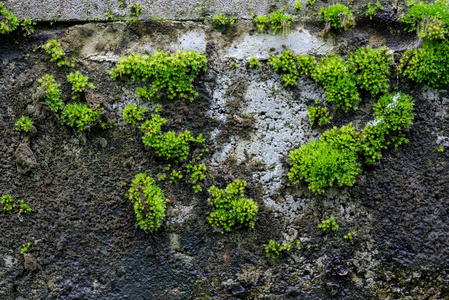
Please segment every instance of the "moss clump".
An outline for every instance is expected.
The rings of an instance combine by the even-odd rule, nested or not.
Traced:
[[[91,128],[94,124],[98,123],[102,129],[108,128],[108,124],[98,117],[101,115],[103,108],[98,108],[94,110],[86,103],[84,104],[76,103],[73,104],[69,104],[65,106],[61,114],[61,118],[64,123],[70,126],[75,128],[79,132]]]
[[[167,200],[164,195],[163,191],[157,186],[151,177],[144,173],[136,174],[136,178],[132,181],[132,185],[126,197],[133,202],[137,220],[137,226],[146,231],[153,232],[159,228],[165,215],[166,204]]]
[[[335,4],[325,8],[321,8],[320,13],[323,17],[324,21],[325,21],[332,27],[338,30],[343,30],[341,29],[349,30],[355,26],[355,21],[352,13],[350,9],[346,6],[342,4]]]
[[[388,76],[390,72],[389,68],[393,62],[392,52],[385,46],[378,49],[374,49],[368,46],[360,48],[349,55],[347,62],[348,67],[351,71],[358,86],[363,89],[370,92],[374,96],[379,94],[388,92],[389,84]]]
[[[56,83],[55,79],[50,75],[46,74],[37,81],[42,84],[38,89],[37,93],[35,95],[38,99],[43,98],[48,105],[49,105],[52,110],[56,112],[60,110],[64,107],[64,102],[60,98],[61,95],[60,84]]]
[[[0,34],[5,34],[9,33],[13,31],[18,27],[19,23],[19,21],[16,15],[5,8],[3,2],[0,2]]]
[[[141,80],[149,83],[149,87],[139,88],[137,91],[138,96],[149,99],[156,98],[160,98],[161,95],[165,95],[170,99],[176,98],[193,100],[198,94],[193,88],[193,82],[198,74],[207,69],[207,60],[204,53],[198,53],[194,51],[178,51],[172,55],[160,50],[156,50],[151,57],[143,55],[132,53],[127,57],[122,57],[116,66],[116,68],[109,71],[110,75],[114,79],[124,75],[130,75],[133,81]]]
[[[67,77],[68,82],[72,83],[72,94],[74,94],[74,98],[78,98],[78,94],[84,91],[87,85],[90,89],[95,89],[95,87],[92,83],[88,83],[88,78],[87,76],[83,76],[79,71],[74,72],[76,73],[70,73]]]
[[[432,40],[442,40],[447,36],[449,27],[449,0],[436,0],[435,3],[430,3],[428,4],[420,0],[411,7],[408,12],[401,20],[409,25],[409,31],[413,31],[417,30],[418,36],[423,39]]]
[[[147,111],[148,110],[144,108],[136,105],[136,104],[131,103],[127,105],[123,111],[123,116],[125,120],[128,124],[132,124],[137,125],[137,123],[143,120],[143,116]]]
[[[234,227],[238,225],[242,225],[254,228],[255,221],[257,220],[258,204],[251,199],[245,198],[244,189],[246,186],[246,181],[242,180],[235,180],[226,187],[226,189],[220,189],[215,186],[213,186],[209,189],[210,197],[208,201],[215,209],[208,218],[208,221],[222,233],[229,231]]]
[[[441,85],[449,83],[449,41],[443,41],[441,42],[428,42],[422,43],[422,47],[418,49],[411,49],[406,51],[400,61],[398,68],[399,73],[414,81],[427,84],[433,87],[438,87]]]
[[[70,60],[66,59],[66,54],[61,45],[56,40],[52,39],[47,41],[48,42],[41,46],[47,53],[51,55],[51,57],[50,61],[55,62],[57,63],[58,67],[64,66],[73,67],[74,67],[74,59]]]
[[[290,25],[293,20],[293,16],[289,16],[284,14],[283,10],[278,10],[267,15],[253,16],[257,27],[262,31],[271,24],[271,26],[275,35],[278,30],[283,32],[283,37],[287,36],[290,32]]]
[[[143,143],[154,150],[156,154],[167,159],[185,160],[186,159],[190,149],[190,143],[195,142],[200,143],[204,142],[201,133],[196,139],[191,135],[190,131],[186,130],[184,132],[177,135],[173,130],[165,133],[161,133],[161,126],[167,121],[157,114],[152,114],[152,119],[144,122],[140,127],[141,130],[144,134],[143,139]]]
[[[33,124],[33,122],[30,118],[26,116],[22,116],[17,122],[16,125],[16,129],[17,131],[21,131],[28,132],[30,128]]]
[[[329,116],[328,112],[326,107],[316,107],[310,106],[307,111],[310,123],[314,126],[316,124],[320,126],[324,125],[329,124],[332,117]]]
[[[353,75],[347,66],[344,60],[339,56],[332,54],[332,55],[324,57],[320,60],[312,74],[312,78],[323,85],[325,89],[326,101],[335,103],[336,107],[345,111],[356,109],[360,100],[359,94],[357,88]]]

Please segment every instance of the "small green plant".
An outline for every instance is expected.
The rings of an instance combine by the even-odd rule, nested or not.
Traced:
[[[273,240],[270,240],[269,243],[264,245],[266,254],[268,258],[273,258],[273,259],[278,257],[285,251],[290,251],[291,247],[291,244],[289,243],[283,243],[283,245]]]
[[[28,132],[30,128],[33,124],[33,122],[30,118],[26,116],[22,116],[17,122],[16,125],[16,129],[17,131],[21,131]]]
[[[190,173],[191,173],[191,179],[194,184],[198,182],[203,180],[205,177],[204,172],[206,171],[206,167],[204,163],[203,164],[197,165],[188,164],[187,167],[187,172]]]
[[[231,17],[228,17],[222,13],[219,14],[214,16],[210,19],[209,20],[210,23],[219,28],[228,27],[234,24],[235,22],[235,18]]]
[[[270,18],[268,16],[264,15],[259,15],[254,18],[254,22],[255,22],[257,27],[258,27],[260,31],[262,31],[267,27],[269,26],[270,22]]]
[[[164,174],[158,173],[157,175],[158,181],[164,181],[166,178],[166,174]]]
[[[28,213],[32,211],[32,210],[29,206],[28,204],[24,203],[24,200],[19,200],[20,210],[21,213]]]
[[[95,87],[92,83],[88,83],[88,78],[87,76],[83,76],[79,71],[74,72],[76,73],[70,73],[67,77],[68,82],[72,83],[72,94],[74,94],[73,98],[75,99],[80,97],[77,93],[81,93],[85,90],[86,86],[90,88],[91,89],[95,89]]]
[[[297,79],[299,72],[296,64],[296,60],[292,52],[288,50],[284,50],[280,55],[270,54],[270,59],[269,57],[268,63],[275,71],[279,73],[284,82],[284,86],[295,86],[297,83]]]
[[[5,194],[7,195],[2,196],[0,202],[2,205],[3,203],[3,210],[7,211],[12,210],[15,206],[15,204],[13,204],[12,196],[9,194]]]
[[[364,157],[366,162],[372,162],[378,160],[382,157],[381,150],[386,148],[392,143],[396,149],[401,144],[408,142],[404,135],[404,131],[408,130],[413,123],[414,114],[413,110],[414,102],[410,96],[401,93],[395,94],[386,94],[380,98],[374,107],[374,113],[375,119],[367,124],[362,131],[363,137],[361,141],[361,152]]]
[[[74,59],[70,60],[66,59],[66,54],[62,47],[56,40],[52,39],[47,41],[48,42],[41,46],[47,53],[51,55],[51,57],[50,61],[55,62],[57,63],[58,67],[64,66],[73,67],[74,67]]]
[[[324,21],[325,21],[332,27],[338,30],[349,30],[355,26],[355,21],[352,13],[350,9],[346,6],[342,4],[337,3],[326,8],[321,8],[320,12],[319,14],[323,16]]]
[[[328,230],[330,230],[334,231],[338,230],[339,226],[336,222],[334,216],[333,216],[330,218],[322,221],[322,223],[318,225],[318,227],[323,229],[324,232]]]
[[[141,4],[135,3],[134,3],[130,5],[130,12],[131,20],[133,21],[137,21],[142,11],[142,8]]]
[[[440,145],[438,149],[438,152],[444,152],[445,149],[443,145]]]
[[[249,64],[250,68],[252,68],[253,69],[261,66],[261,64],[257,58],[251,55],[250,59],[249,60]]]
[[[230,67],[233,69],[235,69],[239,68],[239,65],[235,62],[231,61],[230,63]]]
[[[37,23],[29,18],[24,18],[21,22],[20,24],[21,28],[24,33],[23,35],[25,36],[34,33],[35,29],[34,27]]]
[[[18,27],[19,23],[19,21],[16,15],[10,11],[5,8],[3,2],[0,2],[0,34],[5,34],[9,33],[13,31]]]
[[[419,1],[410,8],[408,12],[401,20],[409,25],[408,31],[413,31],[417,30],[419,38],[430,40],[443,40],[448,33],[449,23],[449,2],[446,0],[437,0],[433,3],[428,4],[422,1]]]
[[[88,104],[83,104],[76,103],[72,104],[65,106],[61,114],[61,118],[64,123],[75,128],[79,132],[84,130],[88,130],[97,123],[104,129],[108,127],[108,124],[104,122],[101,118],[97,118],[101,115],[103,108],[98,108],[98,106],[96,110],[91,109]]]
[[[316,123],[320,126],[322,126],[330,123],[331,118],[332,119],[329,115],[326,107],[316,107],[310,106],[307,111],[310,123],[313,125],[317,124]]]
[[[128,124],[132,124],[136,125],[139,122],[143,120],[143,116],[147,111],[147,109],[132,103],[130,103],[124,108],[123,112],[123,116],[125,120]]]
[[[137,226],[146,231],[153,232],[159,228],[165,215],[166,204],[167,200],[164,195],[163,191],[157,186],[151,177],[144,173],[136,174],[136,178],[132,181],[132,185],[126,197],[133,202],[137,220]]]
[[[178,98],[192,100],[199,94],[193,90],[193,81],[200,72],[207,69],[207,60],[204,53],[198,53],[194,51],[178,51],[172,55],[157,49],[151,57],[150,56],[131,53],[129,57],[122,57],[117,64],[115,69],[109,70],[110,75],[114,79],[124,75],[130,75],[133,81],[139,80],[149,82],[149,89],[145,88],[138,88],[137,93],[139,97],[148,99],[159,98],[162,94],[166,94],[169,99]]]
[[[379,49],[375,49],[368,47],[363,47],[351,53],[348,58],[347,63],[354,76],[354,78],[358,86],[365,90],[370,91],[373,96],[382,93],[382,94],[387,92],[389,87],[389,80],[388,76],[390,73],[389,69],[393,61],[392,52],[385,46]]]
[[[323,85],[325,89],[326,101],[335,103],[336,107],[346,111],[356,109],[360,100],[359,94],[357,90],[356,84],[354,77],[344,61],[340,56],[333,54],[332,55],[324,57],[320,60],[312,74],[312,78]]]
[[[282,30],[283,37],[285,37],[290,34],[290,24],[293,20],[293,16],[288,16],[284,14],[282,10],[279,10],[275,12],[272,12],[269,16],[274,35],[278,30]]]
[[[433,41],[435,42],[426,42],[422,43],[422,47],[418,49],[410,49],[405,52],[400,61],[398,68],[399,73],[410,79],[420,83],[424,83],[433,87],[438,87],[449,83],[449,41],[443,41],[439,42]]]
[[[167,159],[173,159],[184,160],[186,159],[190,149],[189,144],[193,142],[201,143],[205,142],[201,134],[195,139],[187,129],[184,133],[177,134],[172,131],[167,132],[163,134],[161,132],[161,126],[167,122],[160,115],[152,114],[152,119],[144,122],[140,127],[141,130],[144,134],[143,139],[143,143],[155,150],[156,154]]]
[[[352,244],[354,243],[353,239],[357,236],[357,233],[354,231],[350,232],[348,232],[345,236],[344,234],[344,239],[349,240]]]
[[[303,145],[298,149],[291,151],[289,155],[289,161],[292,167],[288,173],[290,180],[294,183],[298,183],[303,180],[308,183],[308,187],[314,192],[319,194],[324,192],[325,188],[335,185],[344,186],[352,186],[355,182],[356,176],[361,172],[360,165],[357,161],[357,154],[353,151],[346,149],[337,147],[325,141],[319,140],[315,140],[306,145]]]
[[[302,0],[295,0],[294,7],[294,8],[298,10],[302,10],[303,6],[302,4]]]
[[[42,98],[37,95],[42,95],[46,102],[52,110],[56,112],[60,110],[64,107],[64,102],[60,98],[61,92],[60,88],[60,84],[56,83],[54,78],[50,75],[46,74],[37,81],[41,84],[36,94],[35,93],[35,97]]]
[[[21,249],[20,252],[22,254],[26,254],[28,251],[31,245],[31,242],[26,243],[28,244],[23,244]]]
[[[162,106],[159,104],[157,104],[155,110],[156,114],[157,113],[162,111]]]
[[[197,185],[193,185],[193,189],[195,193],[201,192],[203,190],[201,186],[198,184]]]
[[[213,185],[209,190],[210,196],[207,201],[216,209],[207,217],[209,222],[222,233],[229,231],[236,225],[242,225],[254,228],[255,221],[257,220],[258,204],[251,199],[245,198],[244,189],[246,185],[246,181],[242,180],[235,180],[226,187],[226,189],[220,189]]]
[[[377,2],[376,3],[368,2],[367,7],[367,11],[366,9],[365,15],[371,19],[372,19],[373,16],[377,14],[378,11],[383,10],[383,8],[380,3],[379,0],[377,0]]]
[[[170,178],[170,183],[175,183],[179,181],[182,177],[181,173],[182,172],[173,170],[171,173]]]
[[[296,63],[298,70],[300,74],[310,75],[315,71],[317,63],[315,58],[314,57],[310,55],[300,54],[295,57],[296,59]]]

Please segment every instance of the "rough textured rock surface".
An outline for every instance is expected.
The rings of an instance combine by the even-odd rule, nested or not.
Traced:
[[[372,21],[361,19],[354,31],[334,32],[325,40],[318,35],[323,23],[293,24],[289,37],[257,32],[249,21],[239,20],[229,31],[220,32],[201,22],[69,23],[39,24],[35,34],[26,37],[16,34],[1,37],[0,54],[0,195],[9,193],[16,199],[24,199],[34,211],[27,214],[0,210],[0,299],[449,299],[449,184],[448,151],[437,152],[439,145],[449,146],[449,86],[433,89],[401,79],[399,89],[415,98],[416,116],[408,135],[410,142],[397,150],[387,149],[379,163],[365,166],[354,187],[328,189],[324,195],[316,196],[303,185],[295,186],[288,184],[288,152],[320,136],[324,130],[310,126],[305,110],[317,100],[324,101],[324,89],[306,76],[300,76],[294,88],[284,88],[280,78],[267,64],[268,53],[288,48],[297,54],[307,53],[319,56],[336,52],[342,54],[362,45],[388,45],[397,55],[418,42],[414,36],[406,33],[391,15],[383,13]],[[192,102],[161,100],[162,116],[168,120],[167,128],[179,132],[188,129],[195,136],[202,133],[210,150],[203,160],[208,169],[203,192],[194,193],[189,183],[170,184],[167,180],[159,183],[169,200],[163,225],[157,233],[147,234],[136,228],[133,207],[125,195],[135,174],[145,172],[154,175],[164,173],[167,163],[143,147],[140,131],[124,122],[121,111],[129,103],[140,103],[153,112],[157,103],[136,100],[135,89],[139,84],[126,79],[113,81],[107,73],[119,58],[131,51],[150,54],[158,48],[168,51],[179,49],[205,51],[208,57],[208,71],[200,75],[194,84],[199,96]],[[66,75],[76,69],[88,76],[115,123],[113,128],[105,130],[95,129],[81,135],[63,124],[44,108],[34,103],[32,96],[39,85],[37,79],[48,73],[61,83],[65,102],[72,102]],[[227,234],[214,233],[206,218],[210,212],[207,189],[211,184],[222,188],[237,177],[249,182],[245,193],[260,205],[255,229],[240,228]],[[328,128],[352,122],[358,129],[372,118],[372,106],[375,100],[365,96],[358,111],[345,114],[337,113]],[[59,40],[69,56],[77,56],[75,69],[58,68],[40,46],[51,37]],[[271,238],[283,243],[291,238],[301,240],[301,249],[274,260],[266,258],[264,246]],[[54,1],[55,9],[64,6],[60,18],[80,20],[78,12],[89,4]],[[34,121],[36,132],[32,137],[14,130],[15,123],[24,114]],[[95,1],[84,19],[93,19],[119,3]],[[333,215],[341,227],[337,233],[324,234],[317,224]],[[18,12],[38,18],[39,11],[18,1],[8,1]],[[215,1],[210,9],[240,10],[227,1]],[[261,59],[262,67],[250,69],[246,61],[253,54]],[[262,1],[253,5],[255,11],[268,11],[270,3]],[[342,237],[354,229],[358,235],[351,243]],[[20,254],[21,246],[31,241],[27,255]],[[171,165],[172,169],[185,170],[183,163]],[[179,7],[197,4],[182,0]],[[163,1],[154,1],[156,7],[165,7]],[[238,63],[238,68],[230,68],[230,61]],[[391,76],[393,87],[397,77]]]

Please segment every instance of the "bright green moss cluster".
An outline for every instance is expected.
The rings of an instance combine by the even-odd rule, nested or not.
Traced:
[[[45,100],[52,110],[56,112],[60,110],[64,107],[64,102],[60,98],[61,95],[60,84],[56,83],[55,79],[50,75],[46,74],[37,81],[42,84],[38,89],[36,95],[41,94]]]
[[[16,15],[5,8],[3,2],[0,2],[0,34],[5,34],[9,33],[13,31],[18,27],[19,23],[19,21]]]
[[[30,128],[33,124],[33,122],[30,118],[26,116],[23,116],[17,121],[16,126],[16,130],[21,131],[28,132]]]
[[[281,245],[280,243],[273,240],[270,240],[269,243],[264,245],[266,254],[268,258],[276,258],[282,254],[282,252],[291,250],[291,244],[289,243],[284,243]]]
[[[390,68],[393,62],[392,52],[385,46],[378,49],[374,49],[368,46],[358,49],[350,54],[347,61],[347,64],[353,75],[355,81],[360,88],[370,92],[374,96],[388,92]]]
[[[71,61],[66,58],[66,54],[62,47],[56,40],[52,39],[47,41],[48,42],[41,46],[47,53],[51,55],[51,57],[50,61],[55,62],[57,63],[58,67],[65,66],[74,67],[74,59]]]
[[[133,21],[137,21],[142,11],[142,5],[138,3],[134,3],[130,5],[130,12],[131,20]]]
[[[12,196],[10,194],[6,194],[1,197],[0,202],[3,206],[3,210],[7,211],[12,210],[15,206],[14,202],[13,204]]]
[[[87,76],[83,76],[79,71],[74,72],[76,73],[70,73],[67,77],[68,82],[72,83],[72,94],[80,93],[84,91],[87,85],[90,89],[95,89],[95,87],[92,83],[88,83],[88,78]]]
[[[210,197],[208,201],[215,209],[208,218],[208,221],[222,233],[229,231],[235,226],[240,225],[249,226],[250,228],[254,228],[255,221],[257,220],[258,204],[251,199],[245,198],[244,189],[246,186],[246,181],[242,180],[235,180],[226,187],[226,189],[220,189],[214,186],[209,189]]]
[[[335,103],[336,107],[345,111],[356,109],[360,100],[355,80],[353,78],[352,73],[346,65],[345,61],[339,55],[332,54],[332,55],[324,57],[319,61],[314,72],[312,74],[312,78],[324,86],[325,90],[326,101]]]
[[[278,10],[268,15],[262,15],[254,17],[254,21],[257,27],[262,31],[271,24],[272,28],[275,35],[278,30],[283,32],[283,37],[287,36],[290,32],[290,25],[293,20],[293,16],[286,16],[282,10]]]
[[[261,66],[261,64],[257,58],[251,55],[250,59],[249,60],[249,64],[250,68],[252,68],[253,69]]]
[[[164,93],[170,99],[176,98],[193,100],[198,94],[193,88],[193,82],[198,74],[207,69],[207,60],[204,53],[198,53],[194,51],[178,51],[172,55],[157,49],[151,57],[143,55],[132,53],[127,57],[122,57],[117,64],[116,68],[109,71],[110,75],[114,79],[124,75],[130,75],[133,81],[139,80],[148,82],[149,87],[139,88],[137,92],[138,96],[149,99],[158,98]]]
[[[234,24],[235,22],[235,18],[231,17],[228,17],[222,13],[219,14],[214,16],[208,21],[211,23],[216,27],[220,28],[227,27],[228,27]]]
[[[448,33],[449,25],[449,0],[436,0],[435,3],[430,3],[428,4],[422,1],[419,1],[413,5],[402,19],[402,21],[409,24],[409,31],[413,31],[417,30],[418,36],[423,39],[432,40],[443,40]]]
[[[306,145],[303,145],[298,149],[292,151],[289,156],[289,160],[292,167],[288,174],[290,179],[293,183],[297,183],[304,181],[308,183],[308,187],[315,193],[323,193],[325,188],[335,185],[342,186],[352,186],[355,182],[356,176],[361,172],[360,165],[357,161],[357,157],[356,153],[345,149],[340,149],[322,140],[313,141]]]
[[[132,185],[126,197],[133,202],[137,220],[137,225],[142,229],[149,232],[154,232],[160,227],[165,214],[166,204],[167,200],[164,195],[163,191],[157,186],[151,177],[144,173],[136,174],[136,178],[132,181]]]
[[[413,111],[414,102],[410,95],[399,93],[397,94],[387,94],[381,97],[374,107],[374,121],[368,123],[362,131],[363,137],[361,145],[361,152],[367,162],[372,162],[378,160],[382,157],[381,150],[387,148],[391,143],[396,148],[402,144],[408,142],[404,135],[404,131],[410,128],[415,115]]]
[[[329,22],[330,26],[338,30],[342,30],[343,29],[348,30],[354,27],[355,23],[354,17],[350,9],[346,6],[338,3],[321,9],[319,14],[323,16],[324,21]]]
[[[175,132],[171,131],[165,133],[161,133],[161,126],[166,123],[166,120],[156,114],[152,114],[152,119],[144,122],[140,127],[141,130],[144,134],[143,139],[143,143],[153,149],[157,155],[170,159],[184,160],[186,159],[190,149],[190,143],[195,142],[200,143],[205,142],[201,134],[195,139],[187,129],[184,132],[177,135]]]
[[[330,117],[326,107],[318,107],[310,106],[307,111],[310,123],[314,126],[316,124],[320,126],[324,125],[329,124],[332,117]]]
[[[438,87],[441,85],[449,83],[449,41],[443,41],[441,42],[428,42],[422,43],[422,47],[418,49],[411,49],[406,51],[402,57],[398,69],[399,73],[417,82],[427,84],[433,87]]]
[[[323,229],[323,231],[331,230],[334,231],[338,230],[339,226],[336,222],[334,216],[333,216],[330,218],[322,221],[322,223],[318,225],[318,227]]]
[[[284,86],[290,86],[288,85],[295,86],[297,83],[297,78],[299,73],[293,53],[291,51],[285,50],[279,55],[271,54],[268,63],[275,71],[279,73],[284,82]]]
[[[147,111],[148,110],[144,108],[136,105],[137,104],[130,103],[124,108],[123,112],[123,116],[125,120],[128,124],[132,124],[137,125],[137,123],[143,120],[143,116]]]
[[[396,94],[386,94],[380,98],[374,107],[375,120],[368,123],[361,132],[356,131],[351,123],[339,128],[334,128],[323,133],[321,138],[290,152],[289,161],[292,166],[288,174],[291,181],[297,183],[304,181],[308,183],[308,187],[315,193],[323,193],[325,188],[336,185],[341,186],[352,186],[361,170],[359,160],[370,162],[376,161],[382,157],[381,150],[392,144],[397,148],[400,144],[408,142],[403,133],[411,127],[414,116],[413,109],[414,102],[411,97],[401,93]]]
[[[102,129],[109,127],[107,123],[103,122],[101,118],[97,118],[101,115],[103,108],[98,108],[95,110],[91,109],[88,104],[72,103],[65,106],[61,114],[61,118],[64,123],[70,126],[75,128],[79,132],[90,128],[94,123],[98,123]]]

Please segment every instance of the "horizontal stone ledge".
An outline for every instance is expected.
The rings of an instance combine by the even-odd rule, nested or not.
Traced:
[[[272,1],[264,0],[169,0],[137,0],[133,1],[125,0],[22,0],[7,0],[5,3],[6,8],[13,11],[20,18],[30,18],[37,21],[95,21],[122,20],[126,19],[130,17],[130,5],[134,3],[141,4],[142,10],[139,20],[150,20],[160,18],[174,20],[198,20],[221,13],[240,18],[250,18],[251,14],[259,15],[268,13],[272,7]],[[277,3],[276,7],[284,10],[294,12],[294,0],[290,0],[283,4]]]

